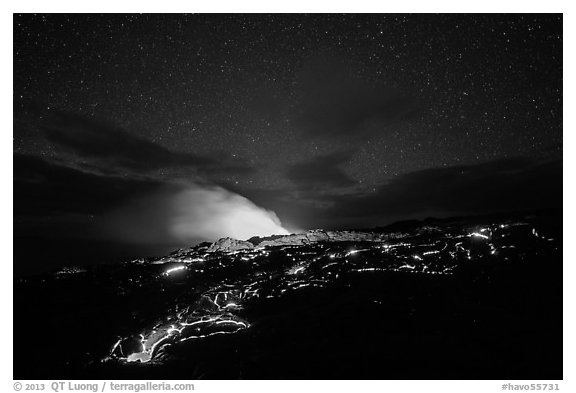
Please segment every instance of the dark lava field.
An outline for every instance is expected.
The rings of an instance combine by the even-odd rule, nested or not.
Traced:
[[[562,220],[561,215],[537,214],[512,217],[484,217],[415,221],[369,231],[334,232],[317,230],[297,235],[240,241],[229,239],[179,250],[163,258],[141,259],[120,264],[62,268],[49,274],[14,278],[14,379],[515,379],[562,379]]]

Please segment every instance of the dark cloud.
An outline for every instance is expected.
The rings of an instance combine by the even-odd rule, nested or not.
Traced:
[[[375,225],[407,217],[423,217],[435,215],[474,214],[504,211],[514,211],[545,208],[562,208],[562,159],[548,160],[539,160],[524,158],[503,160],[475,165],[429,169],[400,176],[381,186],[373,194],[335,196],[330,198],[334,204],[324,212],[324,216],[345,222],[358,222]]]
[[[448,216],[562,207],[562,159],[510,159],[476,165],[429,169],[399,176],[380,186],[373,193],[337,195],[316,192],[312,187],[305,187],[306,181],[314,186],[314,173],[302,181],[299,194],[287,189],[232,189],[228,191],[214,185],[206,187],[196,184],[193,189],[184,185],[172,185],[147,178],[123,177],[90,173],[33,157],[14,154],[14,241],[22,245],[37,244],[52,251],[49,261],[44,259],[42,263],[59,264],[65,260],[76,263],[74,258],[85,258],[86,251],[92,256],[90,261],[98,262],[95,258],[129,257],[161,254],[186,245],[184,241],[177,242],[166,230],[167,218],[189,217],[191,210],[196,221],[196,208],[201,213],[206,201],[235,200],[272,210],[278,215],[283,225],[291,230],[315,228],[361,228],[381,226],[403,219]],[[148,240],[150,248],[131,249],[126,235],[142,236],[140,231],[145,230],[156,237],[156,243]],[[339,152],[329,156],[319,157],[308,163],[305,171],[298,171],[302,178],[318,159],[336,165],[349,159],[349,152]],[[209,197],[198,203],[197,196],[207,192]],[[134,210],[132,214],[117,215],[128,207]],[[124,228],[123,237],[110,228]],[[179,205],[187,214],[173,212]],[[114,218],[121,217],[120,223],[109,219],[112,212]],[[32,267],[41,261],[30,260]],[[100,225],[108,217],[107,226]],[[219,199],[218,195],[230,196]],[[248,198],[248,202],[238,195]]]
[[[274,213],[261,208],[243,197],[214,184],[205,182],[161,181],[142,176],[122,176],[85,171],[85,167],[75,168],[29,155],[14,154],[14,241],[18,246],[18,257],[27,263],[19,267],[18,275],[49,269],[65,264],[99,263],[137,257],[165,254],[174,249],[195,244],[202,240],[213,240],[226,235],[249,237],[256,233],[262,234],[282,229]],[[42,251],[42,258],[30,253],[30,245]]]
[[[144,243],[150,245],[172,244],[180,247],[193,244],[195,240],[215,240],[220,237],[229,236],[247,238],[255,234],[280,233],[284,230],[275,214],[256,205],[241,195],[217,185],[204,182],[178,181],[161,182],[145,178],[132,178],[89,173],[34,157],[15,154],[14,159],[14,171],[15,227],[18,235],[25,235],[83,237],[89,230],[91,237],[129,243]]]
[[[530,211],[552,208],[562,208],[562,159],[547,157],[543,158],[522,158],[501,160],[474,165],[470,165],[429,169],[408,173],[394,178],[370,192],[344,189],[339,192],[321,192],[313,187],[300,186],[298,193],[291,188],[277,189],[238,188],[233,191],[247,197],[258,205],[274,211],[286,227],[297,229],[310,229],[314,228],[337,229],[370,228],[389,224],[403,219],[423,219],[429,217],[442,217],[510,212]]]
[[[159,189],[163,184],[152,180],[127,178],[90,173],[31,156],[14,154],[13,158],[14,164],[14,232],[15,258],[26,262],[14,265],[16,275],[52,269],[65,264],[74,265],[122,260],[136,256],[154,255],[168,250],[151,248],[130,249],[114,240],[107,240],[97,227],[98,218],[111,209],[139,196],[146,195]],[[30,252],[31,247],[35,250],[41,250],[41,257],[35,252]]]
[[[159,187],[162,183],[146,179],[138,179],[110,176],[102,176],[49,162],[37,157],[14,154],[14,212],[16,216],[29,215],[40,215],[47,216],[55,214],[73,213],[78,214],[98,214],[132,197],[150,192]]]
[[[99,175],[72,168],[31,156],[14,154],[13,158],[14,168],[14,258],[24,263],[14,264],[14,272],[18,275],[34,273],[52,269],[64,265],[79,265],[126,260],[137,256],[160,255],[175,247],[149,247],[131,248],[113,239],[106,239],[97,226],[98,218],[111,209],[139,196],[146,195],[161,188],[162,184],[152,180]]]
[[[75,153],[84,158],[95,159],[108,166],[114,166],[134,170],[147,171],[165,168],[184,167],[190,167],[204,173],[250,173],[253,169],[239,162],[233,161],[224,155],[218,154],[218,159],[190,153],[176,152],[171,151],[159,145],[120,129],[98,121],[71,114],[57,112],[52,114],[48,122],[41,127],[47,139]]]
[[[286,172],[286,177],[295,184],[302,186],[315,188],[324,186],[337,187],[345,187],[355,185],[356,181],[349,177],[341,167],[341,165],[347,162],[352,158],[353,151],[338,151],[328,155],[316,157],[309,161],[296,164],[290,167]]]

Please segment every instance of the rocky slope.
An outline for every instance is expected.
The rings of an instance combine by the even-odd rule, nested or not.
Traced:
[[[369,232],[347,231],[328,231],[320,229],[315,229],[306,232],[281,236],[276,235],[267,237],[254,237],[245,241],[228,238],[223,238],[212,244],[207,252],[221,251],[219,252],[230,252],[258,247],[298,246],[303,245],[308,245],[320,242],[379,242],[391,239],[400,238],[407,235],[402,233],[383,233]]]
[[[243,240],[226,238],[175,251],[164,258],[144,259],[121,264],[64,269],[54,274],[15,280],[15,320],[19,321],[14,334],[15,379],[190,379],[194,378],[303,379],[482,379],[562,379],[562,262],[561,221],[532,220],[463,220],[435,225],[418,225],[388,231],[310,231],[300,234]],[[526,343],[530,343],[530,356],[526,356]]]

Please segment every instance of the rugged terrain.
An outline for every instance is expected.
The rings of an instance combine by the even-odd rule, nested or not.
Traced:
[[[562,379],[562,221],[557,215],[535,215],[517,217],[487,217],[419,222],[371,231],[310,231],[300,234],[240,240],[226,238],[173,252],[168,256],[86,268],[67,267],[48,275],[15,278],[15,350],[14,379],[90,378],[145,379],[193,378],[372,379]]]

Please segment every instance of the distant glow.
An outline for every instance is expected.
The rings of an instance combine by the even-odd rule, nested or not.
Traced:
[[[244,328],[246,328],[248,327],[246,323],[240,321],[230,320],[220,320],[215,322],[217,325],[224,324],[231,324],[241,326]]]
[[[355,269],[354,271],[359,272],[363,272],[380,271],[384,271],[387,269],[380,268],[376,268],[372,267],[374,268],[367,268]]]
[[[178,267],[171,268],[165,271],[164,274],[167,275],[171,274],[171,273],[185,269],[187,268],[184,266],[176,266]]]
[[[151,360],[151,356],[150,353],[146,352],[137,352],[139,353],[134,353],[128,356],[127,361],[130,362],[140,361],[141,362],[147,362]]]
[[[331,266],[336,265],[337,265],[337,262],[332,262],[330,263],[329,263],[323,266],[322,269],[325,269]]]
[[[122,339],[119,339],[113,346],[111,350],[111,353],[113,353],[119,345],[121,343]]]
[[[497,248],[491,243],[489,243],[489,244],[491,251],[491,255],[492,255],[496,254]]]
[[[107,232],[124,241],[140,244],[188,244],[198,242],[198,240],[213,241],[223,237],[231,237],[237,239],[247,239],[253,236],[286,235],[291,233],[284,228],[275,213],[258,206],[246,198],[221,187],[192,184],[171,187],[154,195],[132,201],[118,210],[109,214],[102,222],[107,226]]]
[[[300,272],[304,271],[306,268],[306,266],[294,266],[293,268],[289,269],[287,273],[292,275],[297,274]]]
[[[470,234],[467,236],[472,237],[476,237],[480,238],[489,239],[489,237],[481,233],[475,232]]]
[[[363,251],[367,251],[371,249],[361,249],[359,250],[351,250],[346,253],[345,256],[353,255]]]
[[[213,231],[218,233],[216,237],[229,236],[238,239],[244,239],[254,236],[263,236],[275,234],[282,235],[290,234],[287,230],[281,226],[280,221],[274,212],[269,211],[257,206],[246,198],[219,187],[210,188],[190,188],[179,193],[173,198],[174,210],[179,213],[172,220],[172,232],[177,238],[195,237],[199,227],[206,233]]]

